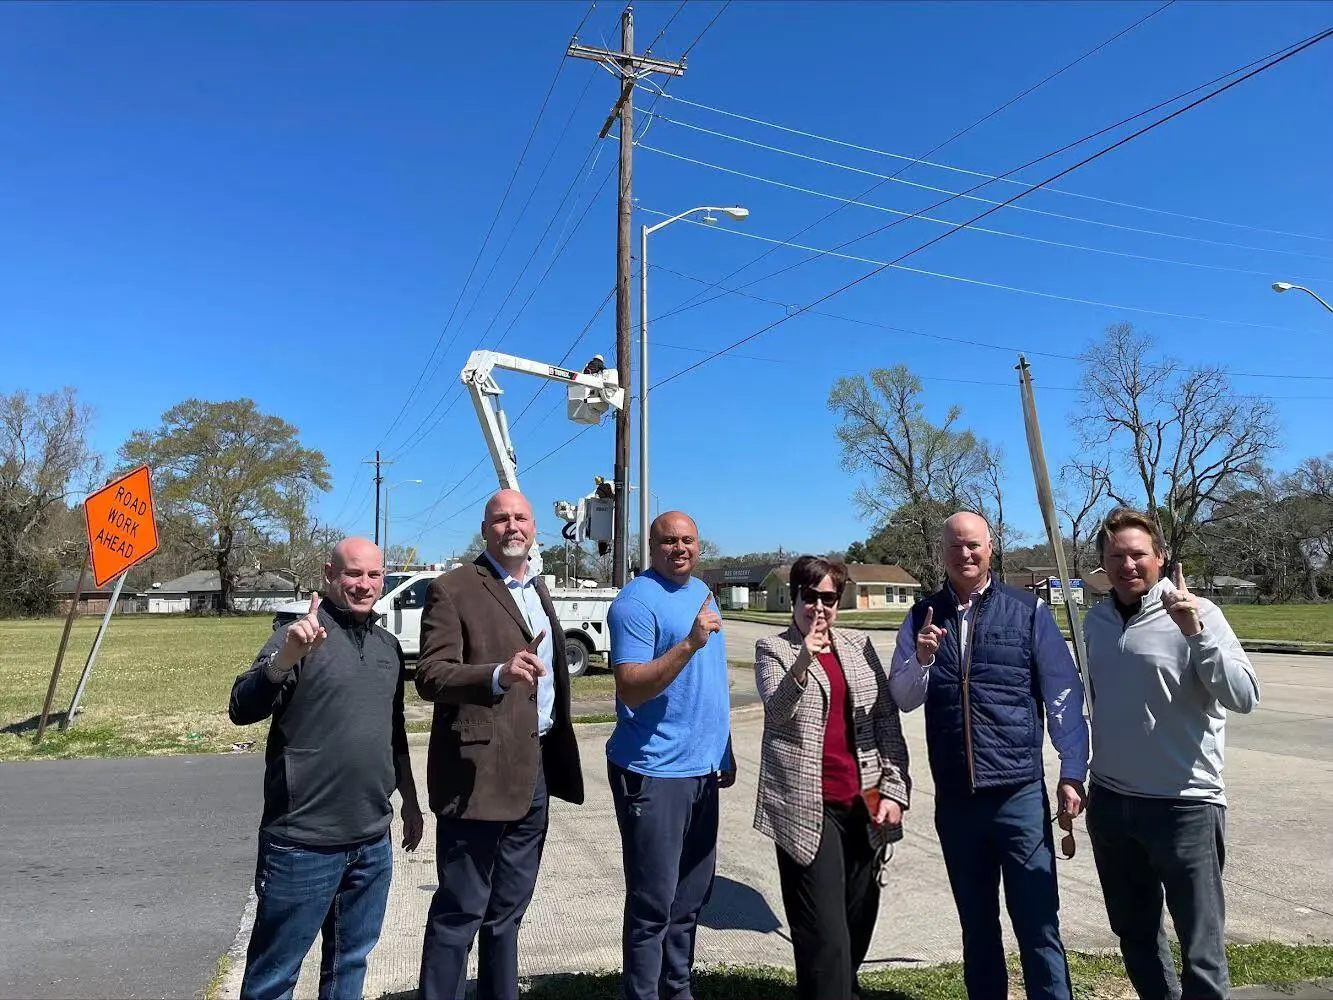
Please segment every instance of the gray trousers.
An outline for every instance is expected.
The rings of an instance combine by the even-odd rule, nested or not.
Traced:
[[[1223,1000],[1230,992],[1225,946],[1225,906],[1222,878],[1224,861],[1225,806],[1207,802],[1122,795],[1099,784],[1093,779],[1087,810],[1087,825],[1111,927],[1118,937],[1129,979],[1141,1000]],[[1163,923],[1163,902],[1173,921],[1182,952],[1182,971],[1178,979]]]

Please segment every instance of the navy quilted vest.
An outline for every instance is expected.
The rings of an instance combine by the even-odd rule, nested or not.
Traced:
[[[974,607],[969,630],[970,660],[960,645],[960,617],[952,590],[948,586],[913,606],[909,627],[919,632],[928,606],[934,608],[933,623],[946,629],[930,673],[925,712],[928,757],[937,790],[959,792],[975,789],[1016,785],[1043,778],[1043,710],[1038,676],[1032,652],[1036,596],[993,579]]]

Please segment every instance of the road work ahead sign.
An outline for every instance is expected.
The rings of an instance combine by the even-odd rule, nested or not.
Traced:
[[[90,495],[85,502],[84,508],[91,563],[95,584],[99,588],[155,552],[159,544],[155,521],[148,466],[142,466]]]

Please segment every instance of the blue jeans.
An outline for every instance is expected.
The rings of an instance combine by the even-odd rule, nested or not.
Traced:
[[[1059,906],[1052,827],[1044,782],[1039,780],[1015,787],[981,789],[973,793],[937,791],[935,822],[962,930],[965,983],[969,1000],[1004,1000],[1008,997],[1007,974],[1000,924],[999,887],[1002,876],[1007,907],[1019,950],[1028,1000],[1069,1000],[1072,992],[1065,952],[1059,934]]]
[[[624,770],[608,761],[608,772],[621,839],[626,891],[622,945],[622,979],[625,1000],[687,1000],[692,994],[692,971],[699,914],[710,897],[714,881],[719,817],[718,782],[713,774],[697,777],[651,777]]]
[[[1089,791],[1087,825],[1112,930],[1118,936],[1128,976],[1138,996],[1146,1000],[1215,1000],[1229,996],[1229,977],[1224,935],[1225,907],[1222,878],[1224,859],[1225,807],[1207,802],[1122,795],[1094,782]],[[1183,971],[1178,980],[1163,923],[1163,903],[1172,918],[1181,945]]]
[[[379,938],[392,876],[392,848],[389,832],[372,842],[334,847],[308,847],[260,832],[255,885],[258,903],[241,992],[242,1000],[288,1000],[293,994],[302,962],[322,930],[322,948],[319,993],[320,1000],[360,1000],[362,993],[368,955]]]

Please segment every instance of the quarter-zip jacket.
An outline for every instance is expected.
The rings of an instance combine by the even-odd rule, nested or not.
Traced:
[[[276,629],[250,669],[235,679],[228,714],[236,725],[251,724],[273,716],[266,745],[265,800],[260,830],[307,846],[329,846],[355,843],[379,837],[389,828],[392,814],[390,796],[395,786],[394,756],[408,754],[403,705],[404,660],[397,639],[373,621],[357,622],[350,613],[326,599],[319,605],[318,618],[328,637],[279,682],[272,681],[265,672],[269,654],[281,648],[286,630]]]
[[[1158,798],[1179,798],[1225,804],[1223,772],[1227,710],[1248,713],[1259,703],[1259,684],[1253,667],[1220,609],[1207,599],[1197,598],[1203,630],[1187,639],[1162,606],[1162,594],[1176,590],[1170,580],[1162,579],[1143,597],[1139,611],[1126,622],[1109,597],[1093,607],[1084,622],[1092,727],[1092,780],[1122,794]]]

